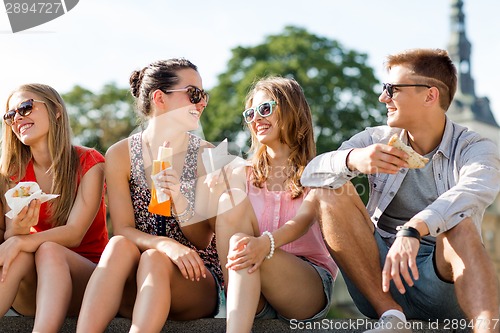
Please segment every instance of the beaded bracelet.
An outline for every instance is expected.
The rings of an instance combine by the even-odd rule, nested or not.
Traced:
[[[418,239],[420,243],[421,237],[421,236],[419,232],[416,228],[409,226],[402,225],[404,226],[399,226],[395,229],[399,231],[396,233],[396,237],[412,237]]]
[[[274,254],[275,249],[275,245],[274,238],[271,232],[267,231],[265,231],[261,234],[268,236],[270,240],[270,251],[268,255],[266,257],[268,260],[272,258]]]
[[[173,206],[171,208],[171,215],[176,218],[181,218],[188,214],[191,207],[190,203],[188,203],[188,205],[185,210],[181,213],[180,214],[176,214],[174,211]]]
[[[188,221],[195,215],[193,207],[194,206],[190,203],[189,203],[185,210],[181,213],[179,214],[175,214],[173,210],[173,206],[171,209],[171,214],[178,222],[179,223],[184,223]]]

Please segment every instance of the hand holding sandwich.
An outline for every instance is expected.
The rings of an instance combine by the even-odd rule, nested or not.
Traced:
[[[350,170],[357,170],[362,173],[367,174],[381,173],[394,174],[398,172],[401,168],[422,168],[429,160],[416,152],[409,146],[403,143],[395,133],[390,139],[387,144],[375,144],[362,148],[355,148],[348,154],[347,161],[347,165]]]
[[[408,167],[408,165],[405,161],[407,154],[401,150],[384,144],[374,144],[364,148],[354,148],[349,154],[347,158],[347,165],[349,169],[353,171],[356,170],[362,173],[367,174],[383,173],[394,174],[398,172],[401,168]]]
[[[6,230],[4,236],[5,240],[14,235],[25,235],[30,234],[31,228],[32,227],[38,224],[39,215],[41,204],[41,200],[37,199],[34,199],[26,206],[15,216],[11,219],[6,218]]]

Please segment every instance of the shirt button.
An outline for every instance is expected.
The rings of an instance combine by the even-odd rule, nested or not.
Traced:
[[[393,197],[395,194],[396,193],[391,191],[389,194],[389,195]]]
[[[377,221],[380,219],[377,217],[375,217],[374,220]]]
[[[405,170],[404,169],[400,169],[400,173],[405,173]]]

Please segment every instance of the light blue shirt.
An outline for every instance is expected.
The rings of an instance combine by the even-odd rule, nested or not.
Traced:
[[[437,199],[413,217],[426,222],[431,236],[436,236],[452,228],[466,218],[470,217],[480,232],[483,217],[485,210],[495,199],[500,189],[500,161],[497,147],[493,142],[466,128],[454,123],[447,118],[442,140],[431,161],[433,168],[434,180],[438,193]],[[309,187],[322,187],[339,188],[360,173],[356,171],[350,171],[346,164],[347,156],[353,148],[363,148],[376,143],[387,143],[390,137],[396,132],[406,144],[406,131],[398,128],[392,128],[388,126],[378,126],[364,130],[342,144],[339,150],[322,154],[313,159],[306,167],[301,178],[302,185]],[[367,208],[373,223],[377,225],[378,220],[397,192],[406,175],[408,169],[404,168],[395,174],[374,174],[368,175],[370,190],[370,196]]]

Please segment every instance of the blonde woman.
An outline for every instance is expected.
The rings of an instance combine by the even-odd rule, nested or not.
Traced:
[[[108,241],[105,218],[104,191],[104,157],[93,149],[72,145],[68,115],[63,100],[56,90],[44,84],[26,84],[15,89],[8,98],[3,120],[2,154],[0,161],[0,173],[13,184],[23,181],[35,181],[45,193],[60,194],[57,199],[41,204],[39,200],[34,200],[13,219],[0,219],[1,236],[0,253],[1,280],[0,287],[0,317],[11,308],[22,315],[35,316],[34,331],[58,332],[67,314],[73,316],[78,314],[85,287]],[[4,213],[9,209],[4,206]]]
[[[318,210],[307,198],[308,190],[301,185],[300,178],[304,167],[315,155],[315,147],[310,109],[300,86],[295,80],[278,77],[270,77],[257,82],[248,95],[243,116],[251,135],[251,166],[240,169],[231,177],[234,189],[222,196],[220,202],[220,213],[216,222],[217,243],[221,264],[226,268],[227,294],[227,332],[247,332],[251,330],[254,318],[278,318],[286,320],[313,320],[325,317],[331,304],[333,285],[338,269],[324,245],[316,214]],[[239,170],[243,177],[237,177]]]

